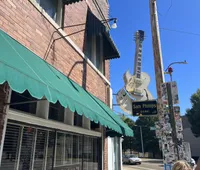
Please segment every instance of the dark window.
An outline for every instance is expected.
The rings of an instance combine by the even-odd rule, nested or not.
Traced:
[[[97,37],[96,35],[96,65],[97,69],[103,73],[104,75],[104,67],[103,52],[102,54],[103,49],[102,45],[103,41],[102,43],[102,38],[99,34]]]
[[[34,114],[36,114],[36,108],[37,102],[32,102],[31,101],[37,100],[36,98],[32,97],[28,91],[26,91],[23,93],[22,94],[12,91],[11,98],[11,102],[12,104],[13,102],[13,106],[11,103],[10,107],[10,108],[18,110],[29,113]],[[32,103],[17,104],[15,103],[22,102],[28,102],[29,100]]]
[[[56,20],[57,8],[58,3],[57,0],[36,0],[37,2],[45,11],[52,19]]]
[[[90,60],[102,74],[104,74],[105,66],[105,61],[103,55],[103,44],[102,37],[103,36],[99,35],[94,36],[88,35],[86,39],[86,44],[85,53],[86,55]]]
[[[49,110],[49,119],[58,121],[63,122],[64,120],[64,108],[65,107],[61,106],[62,105],[58,102],[54,104],[52,103],[50,103]]]
[[[91,121],[91,130],[96,130],[100,128],[100,127],[99,123],[94,123],[96,122]]]
[[[63,16],[63,5],[61,0],[36,0],[36,1],[49,16],[60,25],[61,25],[62,20]]]
[[[74,126],[82,127],[82,116],[78,114],[75,112],[74,115]]]

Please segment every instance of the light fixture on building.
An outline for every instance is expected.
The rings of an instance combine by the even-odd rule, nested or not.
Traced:
[[[102,23],[107,23],[111,21],[113,21],[113,25],[112,23],[111,28],[116,29],[117,27],[117,18],[109,18],[111,19],[102,20]]]
[[[114,29],[118,28],[117,27],[117,19],[115,17],[114,22],[111,27]]]

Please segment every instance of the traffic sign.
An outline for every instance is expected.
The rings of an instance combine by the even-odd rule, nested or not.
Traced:
[[[157,115],[157,101],[155,100],[150,100],[148,101],[140,101],[132,102],[132,112],[133,116],[152,116]]]
[[[154,131],[155,129],[156,131],[156,127],[150,127],[150,130]]]

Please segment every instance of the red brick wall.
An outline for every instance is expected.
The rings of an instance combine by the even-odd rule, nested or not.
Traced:
[[[104,157],[103,168],[104,170],[108,170],[108,138],[104,138]],[[104,135],[106,132],[106,130],[104,130]]]
[[[5,1],[0,1],[0,28],[6,32],[15,39],[38,55],[38,56],[42,58],[45,56],[51,36],[55,29],[44,17],[28,0],[23,0],[19,1],[11,0],[7,1],[3,0]],[[79,84],[85,86],[88,91],[92,93],[103,101],[106,102],[106,84],[104,80],[87,64],[83,64],[83,59],[71,46],[67,41],[61,39],[56,41],[54,45],[48,54],[47,61],[54,66],[59,70]],[[83,1],[73,4],[65,6],[65,25],[69,25],[83,23],[85,22],[88,6],[87,2],[94,13],[99,17],[97,10],[94,5],[92,0],[87,1]],[[83,50],[84,36],[84,32],[82,32],[69,37]],[[103,10],[106,17],[108,14],[108,6],[105,0],[98,1],[98,2]],[[105,75],[109,81],[110,74],[109,71],[109,61],[106,61],[105,70]],[[74,32],[85,27],[82,27],[74,27],[66,33]],[[59,37],[59,34],[54,34],[54,38]],[[83,75],[85,71],[86,75]]]
[[[81,23],[86,23],[87,12],[89,8],[99,19],[100,20],[104,20],[108,18],[108,5],[106,2],[106,0],[98,0],[98,5],[95,5],[94,2],[96,0],[86,0],[88,1],[83,1],[75,4],[67,5],[65,7],[65,15],[64,26],[80,24]],[[84,50],[84,43],[85,31],[82,31],[82,32],[70,36],[70,37],[78,46],[81,50]],[[81,25],[81,26],[66,28],[65,27],[65,31],[67,34],[71,34],[71,33],[80,31],[84,29],[85,29],[85,25]],[[107,60],[105,62],[105,76],[109,81],[110,79],[110,62],[111,61]],[[101,10],[103,14],[102,16],[101,13],[99,9],[99,6]]]

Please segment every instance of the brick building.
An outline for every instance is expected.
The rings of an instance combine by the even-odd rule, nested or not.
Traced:
[[[118,58],[119,54],[109,34],[108,13],[109,6],[107,0],[1,0],[0,5],[0,116],[0,170],[32,170],[61,169],[69,170],[74,169],[81,170],[120,169],[121,136],[125,135],[132,136],[134,132],[111,111],[112,101],[112,91],[110,85],[110,59]],[[109,152],[112,156],[108,158]]]

